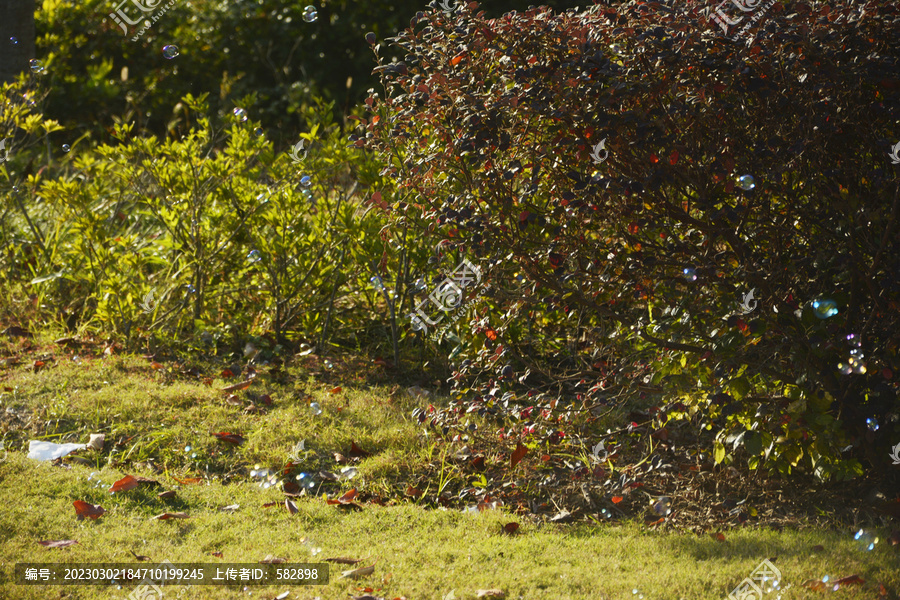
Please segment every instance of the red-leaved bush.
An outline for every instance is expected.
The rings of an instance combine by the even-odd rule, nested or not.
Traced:
[[[456,379],[467,403],[487,405],[516,382],[533,386],[561,384],[588,406],[640,397],[658,398],[657,425],[690,415],[712,432],[715,460],[729,462],[740,451],[753,469],[764,463],[786,474],[800,464],[823,478],[861,473],[863,458],[875,469],[888,465],[888,441],[899,430],[896,373],[900,372],[900,186],[890,152],[900,138],[900,70],[896,40],[900,38],[900,13],[894,1],[876,0],[838,7],[825,3],[789,2],[766,6],[738,42],[728,39],[708,14],[716,6],[689,2],[633,2],[559,14],[539,8],[486,20],[474,2],[455,11],[422,12],[391,43],[406,53],[402,62],[378,63],[386,95],[371,94],[366,145],[383,155],[401,197],[385,208],[398,226],[412,224],[482,267],[481,298],[461,334],[468,357]]]

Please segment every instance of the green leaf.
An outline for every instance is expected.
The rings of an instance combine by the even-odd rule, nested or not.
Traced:
[[[762,453],[762,439],[759,433],[755,431],[747,431],[743,439],[744,447],[750,455],[756,457]]]
[[[724,460],[726,455],[725,446],[720,441],[716,441],[714,445],[714,456],[715,464],[720,464]]]

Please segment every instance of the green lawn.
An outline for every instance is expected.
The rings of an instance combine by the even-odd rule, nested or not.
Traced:
[[[25,586],[11,580],[15,562],[137,563],[131,552],[151,558],[152,563],[256,563],[271,555],[299,564],[336,556],[363,559],[356,567],[375,565],[373,574],[354,581],[339,575],[352,566],[332,564],[330,582],[323,587],[175,586],[164,598],[272,598],[290,590],[289,598],[342,598],[365,595],[367,586],[375,597],[416,599],[475,598],[479,590],[500,589],[510,598],[722,599],[768,557],[782,573],[783,598],[818,597],[821,593],[800,587],[805,580],[859,575],[866,583],[841,590],[842,598],[879,598],[879,581],[892,591],[900,588],[897,548],[882,541],[870,552],[860,548],[850,531],[743,529],[725,532],[724,541],[705,535],[650,530],[641,522],[554,524],[500,508],[467,515],[458,508],[428,508],[404,496],[408,485],[433,490],[438,486],[443,444],[423,436],[410,411],[423,404],[380,388],[334,391],[333,382],[322,386],[299,367],[280,375],[261,372],[248,391],[271,394],[272,404],[255,413],[242,410],[250,403],[243,395],[240,406],[228,403],[221,388],[240,379],[203,384],[203,377],[175,376],[170,362],[155,370],[145,358],[126,356],[72,358],[58,353],[55,362],[34,371],[32,359],[0,369],[2,428],[9,451],[0,467],[0,550],[4,563],[0,580],[0,598],[126,598],[134,586]],[[328,504],[323,496],[293,498],[298,511],[292,515],[284,506],[285,495],[278,487],[263,488],[248,474],[256,465],[281,469],[300,440],[306,440],[298,460],[308,471],[341,471],[333,452],[348,455],[352,442],[372,454],[353,463],[359,473],[351,480],[315,488],[334,497],[356,486],[361,492],[358,512]],[[27,459],[27,439],[85,443],[92,432],[106,434],[105,450],[83,452],[63,466]],[[143,476],[159,482],[110,495],[108,487],[126,475]],[[100,505],[108,512],[96,520],[76,520],[74,500]],[[221,432],[241,434],[245,442],[237,447],[210,435]],[[78,540],[78,544],[63,548],[44,548],[42,540]],[[153,520],[162,512],[185,512],[188,519]],[[207,364],[199,370],[217,377],[222,365]],[[516,533],[503,533],[504,524],[519,523]],[[324,410],[317,416],[308,405],[314,399]],[[158,492],[175,489],[174,498],[160,499]],[[199,484],[178,484],[187,477],[203,478]],[[219,510],[237,504],[235,511]]]

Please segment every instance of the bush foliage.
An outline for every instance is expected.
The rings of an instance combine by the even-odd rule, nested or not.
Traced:
[[[483,266],[483,297],[468,319],[464,357],[454,385],[471,406],[491,406],[516,385],[565,384],[589,407],[644,398],[657,404],[652,420],[657,429],[674,419],[692,419],[707,435],[716,463],[738,460],[786,473],[801,467],[824,479],[859,474],[863,463],[880,470],[888,465],[887,441],[898,426],[897,372],[900,367],[900,248],[898,167],[888,158],[900,114],[896,5],[876,0],[862,8],[793,2],[773,6],[740,43],[725,39],[696,4],[641,2],[555,14],[541,7],[488,20],[474,2],[453,12],[425,11],[390,44],[405,53],[404,61],[386,61],[376,45],[385,97],[372,92],[365,128],[368,146],[381,154],[401,196],[385,210],[397,228],[424,222],[432,240]],[[743,190],[737,179],[750,174],[756,186]],[[842,374],[838,365],[856,364],[858,373]]]

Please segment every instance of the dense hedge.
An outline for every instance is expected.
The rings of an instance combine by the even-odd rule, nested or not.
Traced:
[[[787,473],[799,466],[824,477],[859,474],[863,463],[878,470],[889,466],[888,442],[898,431],[897,374],[900,370],[900,181],[888,153],[900,134],[900,86],[897,45],[900,20],[895,2],[875,0],[847,8],[800,1],[771,6],[738,41],[727,39],[696,3],[627,2],[615,10],[599,7],[560,15],[540,8],[489,20],[474,2],[453,13],[426,11],[390,44],[407,55],[401,63],[378,59],[385,93],[371,96],[366,142],[389,162],[385,170],[405,194],[385,210],[397,226],[425,220],[432,238],[483,267],[482,298],[457,330],[466,341],[457,387],[475,406],[489,401],[517,383],[568,382],[587,406],[642,397],[662,399],[655,424],[688,417],[716,436],[710,441],[717,463],[740,458]],[[428,304],[435,321],[442,313]]]

